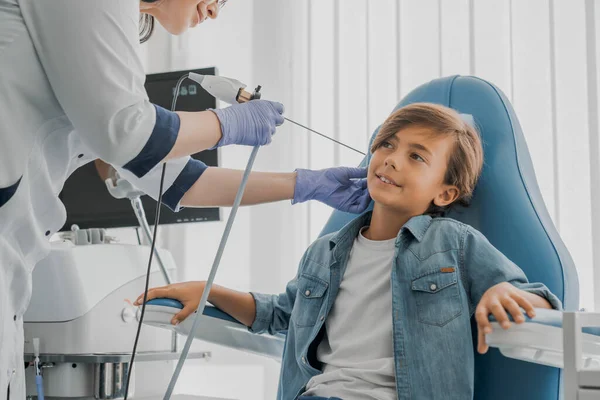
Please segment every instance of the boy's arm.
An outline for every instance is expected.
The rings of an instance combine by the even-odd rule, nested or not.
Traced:
[[[189,282],[177,283],[161,287],[151,288],[148,292],[147,297],[147,301],[157,298],[171,298],[180,301],[184,306],[182,310],[172,318],[171,323],[176,325],[184,320],[191,314],[195,312],[198,306],[205,287],[206,281],[191,281]],[[252,297],[249,293],[238,292],[230,289],[213,284],[209,294],[208,301],[240,322],[249,327],[254,320],[256,312],[254,301]],[[140,305],[143,301],[143,293],[134,301],[134,305]]]
[[[536,307],[548,304],[555,309],[562,309],[562,302],[542,283],[529,283],[525,273],[502,253],[489,243],[485,236],[471,227],[467,227],[462,245],[463,275],[462,279],[469,296],[471,312],[472,313],[487,290],[500,283],[507,282],[513,286],[525,292],[524,296]]]
[[[261,333],[268,332],[272,334],[282,331],[288,330],[292,312],[295,302],[297,290],[297,278],[302,270],[306,256],[305,252],[300,262],[297,276],[287,284],[286,291],[278,295],[271,295],[252,292],[250,293],[254,300],[256,307],[256,315],[253,323],[249,328],[250,332],[255,333]]]
[[[238,292],[224,287],[213,284],[212,288],[209,294],[208,301],[215,306],[248,327],[252,333],[262,333],[267,331],[271,334],[287,330],[296,298],[297,284],[296,278],[289,282],[284,293],[277,295]],[[197,309],[200,300],[205,287],[205,281],[180,283],[149,289],[147,296],[147,301],[156,298],[172,298],[181,302],[185,307],[173,317],[171,323],[175,325],[184,320]],[[135,300],[134,305],[140,305],[143,301],[143,293]],[[299,271],[301,271],[306,257],[303,256],[300,263]]]
[[[471,228],[467,228],[462,246],[463,274],[462,278],[469,297],[471,312],[476,305],[475,317],[478,329],[478,352],[482,354],[487,353],[488,347],[484,336],[492,332],[489,315],[493,314],[504,330],[510,328],[508,313],[512,315],[515,322],[519,324],[524,322],[521,307],[525,310],[531,319],[535,316],[534,308],[549,308],[562,309],[562,305],[559,299],[544,285],[540,283],[529,283],[524,272],[494,247],[487,240],[481,233]]]

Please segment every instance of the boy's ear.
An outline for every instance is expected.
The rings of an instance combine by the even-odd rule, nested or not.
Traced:
[[[433,199],[433,202],[436,206],[441,207],[447,206],[449,205],[458,199],[460,193],[459,189],[455,186],[451,186],[447,185],[449,186],[444,186],[443,190]]]

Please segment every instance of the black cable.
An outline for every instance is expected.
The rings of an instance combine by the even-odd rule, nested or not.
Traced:
[[[163,163],[160,184],[159,196],[158,198],[156,216],[154,230],[146,276],[145,287],[141,313],[133,348],[128,372],[124,399],[128,399],[128,393],[130,384],[131,374],[132,371],[139,338],[144,317],[148,291],[149,287],[149,281],[152,262],[155,246],[157,234],[160,215],[164,178],[167,164]]]
[[[151,245],[150,253],[146,275],[144,294],[141,312],[131,357],[128,370],[125,391],[124,400],[127,400],[129,392],[130,381],[138,343],[144,316],[147,298],[152,261],[155,249],[155,245],[156,241],[161,209],[164,180],[166,168],[166,163],[163,163],[158,196],[153,237]],[[187,78],[189,74],[186,74],[178,80],[172,104],[171,111],[175,110],[177,100],[179,93],[180,86],[183,80]]]
[[[366,155],[365,153],[352,147],[345,144],[337,140],[325,135],[306,126],[292,120],[286,117],[284,117],[284,119],[305,129],[309,131],[317,134],[327,139],[347,148],[356,152],[364,156]]]

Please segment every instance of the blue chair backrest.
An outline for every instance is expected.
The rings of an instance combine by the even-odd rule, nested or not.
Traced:
[[[566,310],[577,310],[579,294],[577,273],[573,262],[552,221],[541,196],[528,150],[518,119],[508,99],[497,87],[479,78],[468,76],[454,76],[434,80],[415,89],[398,104],[395,110],[414,102],[427,102],[440,104],[454,109],[459,112],[472,115],[482,137],[484,149],[484,168],[469,208],[453,211],[449,216],[473,226],[484,234],[493,245],[524,270],[530,281],[542,282],[562,300]],[[498,400],[502,399],[521,400],[552,400],[561,398],[561,370],[511,359],[502,356],[496,349],[491,349],[487,354],[482,356],[475,352],[475,400]],[[351,214],[334,211],[320,235],[338,230],[356,216]],[[360,165],[367,166],[370,159],[369,154]],[[472,324],[474,343],[476,343],[476,326]],[[374,132],[371,142],[377,133],[378,129]]]

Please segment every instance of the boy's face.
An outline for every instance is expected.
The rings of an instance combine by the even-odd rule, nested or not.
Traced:
[[[392,137],[386,141],[373,153],[368,172],[368,188],[376,207],[380,207],[411,216],[420,215],[427,211],[432,202],[439,206],[445,206],[453,202],[459,195],[458,189],[454,186],[444,184],[444,180],[450,155],[454,145],[451,136],[443,136],[433,135],[429,128],[415,125],[410,125],[398,132]]]

